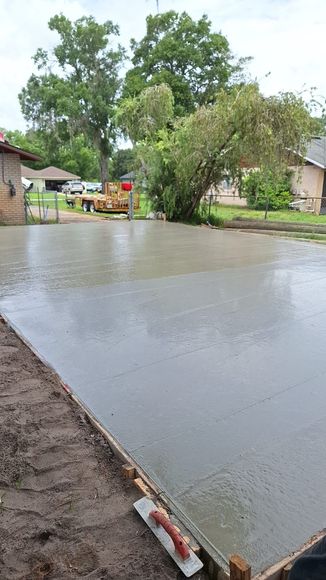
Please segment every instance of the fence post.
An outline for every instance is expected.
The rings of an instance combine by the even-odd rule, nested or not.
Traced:
[[[24,207],[25,221],[26,226],[28,223],[28,218],[27,201],[27,193],[24,189]]]
[[[42,223],[44,223],[45,222],[47,217],[46,215],[44,201],[44,194],[46,193],[46,189],[44,187],[42,190]]]
[[[133,220],[134,216],[134,211],[133,194],[133,190],[131,189],[129,193],[129,220]]]
[[[59,217],[58,200],[58,193],[59,192],[55,191],[55,202],[56,218],[56,223],[59,223]]]
[[[268,211],[269,207],[269,193],[266,198],[266,202],[265,211],[264,219],[267,220]]]
[[[40,202],[41,204],[40,199],[40,193],[39,188],[37,192],[38,196],[38,202],[39,216],[40,224],[42,223],[41,214],[41,207]]]
[[[211,207],[213,194],[211,189],[209,197],[209,201],[208,218],[208,224],[210,224]]]

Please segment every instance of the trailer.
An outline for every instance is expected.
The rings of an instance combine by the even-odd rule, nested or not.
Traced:
[[[120,213],[129,213],[131,199],[133,204],[133,210],[139,209],[140,202],[139,199],[139,194],[132,192],[132,183],[124,182],[125,183],[115,182],[105,182],[104,193],[91,194],[86,192],[79,194],[66,194],[66,202],[69,207],[82,207],[83,211],[92,213],[97,212]]]

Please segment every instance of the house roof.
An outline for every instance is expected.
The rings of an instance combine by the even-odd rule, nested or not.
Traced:
[[[23,178],[29,179],[39,177],[39,171],[25,166],[23,165],[21,165],[21,173]]]
[[[326,169],[326,136],[319,137],[314,137],[309,144],[305,156],[305,160],[323,169]]]
[[[23,165],[21,167],[22,176],[28,179],[36,178],[56,181],[57,180],[63,181],[72,180],[79,180],[80,176],[71,173],[56,167],[52,166],[39,170],[35,170]]]
[[[21,149],[10,144],[8,141],[4,140],[2,141],[0,138],[0,151],[4,153],[11,153],[18,154],[21,160],[36,161],[42,160],[39,156],[27,151]]]
[[[120,177],[121,180],[126,180],[130,179],[131,180],[135,179],[135,172],[133,171],[130,172],[125,174],[121,176]]]

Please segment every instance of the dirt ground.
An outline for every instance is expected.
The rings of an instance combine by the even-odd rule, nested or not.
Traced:
[[[59,220],[61,224],[73,223],[86,222],[93,222],[102,221],[109,218],[108,217],[109,214],[98,214],[84,213],[76,211],[63,210],[59,209]],[[47,215],[48,220],[56,220],[56,210],[49,208]],[[31,206],[31,210],[34,217],[39,218],[39,211],[37,206]]]
[[[0,319],[0,576],[0,580],[30,580],[83,578],[92,579],[172,579],[184,577],[133,509],[132,504],[140,496],[132,483],[122,477],[120,463],[113,455],[108,445],[93,429],[82,414],[65,395],[55,374],[41,363],[38,359]],[[196,578],[204,578],[200,573]]]

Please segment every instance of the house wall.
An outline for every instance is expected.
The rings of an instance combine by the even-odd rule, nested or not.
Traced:
[[[240,198],[238,189],[232,184],[228,185],[225,180],[216,188],[213,188],[207,193],[206,198],[208,202],[210,194],[214,195],[212,202],[215,203],[219,203],[224,205],[239,206],[243,207],[247,206],[247,202],[246,198]]]
[[[0,224],[12,225],[25,223],[24,196],[21,178],[21,168],[19,155],[5,153],[0,155]],[[11,197],[9,186],[3,182],[3,168],[4,170],[4,178],[7,183],[10,179],[16,188],[16,195]]]
[[[293,173],[292,178],[292,186],[294,195],[298,197],[311,198],[308,205],[316,214],[320,214],[321,201],[323,186],[324,170],[314,165],[305,165],[302,167],[290,167]],[[230,187],[222,181],[218,188],[212,190],[212,194],[214,195],[214,202],[227,205],[243,206],[247,206],[247,200],[244,198],[240,198],[238,190],[234,186]],[[208,192],[206,198],[208,201],[210,192]]]
[[[324,170],[314,165],[306,165],[302,167],[290,167],[293,172],[292,179],[292,185],[294,194],[299,197],[303,197],[316,198],[311,200],[311,206],[315,213],[319,214],[323,187]]]
[[[240,198],[239,194],[237,192],[233,193],[226,192],[224,193],[218,193],[215,199],[215,201],[219,203],[224,205],[239,206],[245,207],[247,206],[247,202],[246,198]]]

